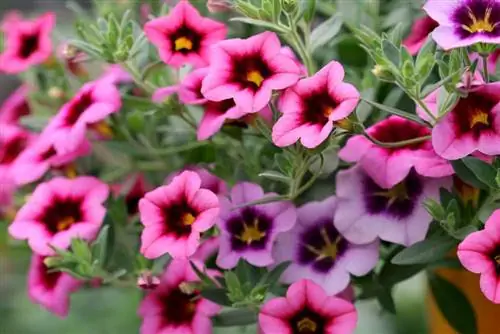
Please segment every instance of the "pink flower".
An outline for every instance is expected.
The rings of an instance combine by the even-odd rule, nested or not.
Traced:
[[[11,170],[19,156],[23,151],[33,140],[34,136],[30,133],[22,128],[8,124],[0,123],[0,174],[5,176],[11,174]]]
[[[275,195],[271,192],[265,195],[260,185],[244,182],[236,185],[232,188],[230,199],[221,198],[221,212],[218,224],[221,231],[219,252],[216,262],[219,267],[226,269],[234,268],[241,257],[254,266],[262,267],[271,265],[274,261],[272,255],[272,250],[275,239],[279,234],[290,230],[296,222],[296,211],[292,202],[286,201],[273,202],[265,204],[252,205],[237,209],[237,206]]]
[[[336,295],[348,287],[350,280],[350,274],[361,276],[365,275],[374,268],[378,260],[378,240],[365,245],[356,245],[351,243],[335,228],[333,217],[338,207],[336,197],[330,197],[320,202],[309,202],[298,209],[298,216],[297,223],[291,231],[281,234],[277,239],[273,254],[276,263],[291,261],[292,263],[282,275],[281,280],[286,283],[293,283],[303,279],[309,279],[318,284],[324,289],[327,295]]]
[[[105,70],[103,74],[99,79],[99,81],[103,81],[108,82],[117,86],[121,84],[133,83],[133,79],[132,76],[119,65],[109,65]]]
[[[141,198],[143,198],[146,193],[150,187],[145,178],[143,174],[137,174],[129,178],[120,184],[116,184],[112,186],[112,190],[115,196],[123,196],[126,204],[128,215],[134,215],[138,213],[138,204]]]
[[[206,299],[202,298],[198,290],[188,291],[182,288],[182,284],[199,281],[198,277],[192,269],[189,261],[180,259],[174,259],[170,264],[161,279],[159,286],[148,294],[141,303],[138,312],[139,316],[143,319],[142,325],[140,329],[141,334],[177,333],[178,334],[212,334],[212,323],[210,318],[218,313],[222,307]],[[208,275],[214,272],[209,270]]]
[[[35,181],[39,179],[51,168],[61,167],[70,163],[80,157],[90,154],[90,145],[88,141],[84,141],[74,150],[63,153],[57,152],[54,145],[54,137],[49,133],[41,135],[36,139],[21,153],[15,161],[14,165],[11,169],[14,178],[17,184],[24,185]]]
[[[70,246],[71,239],[78,237],[91,242],[96,236],[102,224],[106,211],[103,205],[109,194],[108,186],[97,179],[92,177],[79,177],[74,179],[56,178],[37,186],[35,190],[26,203],[18,212],[13,222],[9,227],[9,234],[14,238],[20,240],[27,240],[33,251],[44,256],[54,255],[55,251],[49,246],[66,249]]]
[[[3,103],[0,107],[0,123],[17,123],[20,118],[29,114],[30,114],[30,108],[27,102],[28,87],[24,85],[15,90]]]
[[[357,313],[353,304],[340,298],[327,296],[321,287],[309,280],[300,280],[289,287],[285,297],[280,297],[269,300],[263,305],[259,314],[259,326],[262,334],[274,334],[311,333],[342,334],[349,334],[354,332],[357,321]]]
[[[449,189],[451,185],[451,178],[434,179],[424,178],[413,171],[401,182],[390,188],[381,187],[359,166],[355,166],[349,169],[339,172],[336,180],[338,204],[334,217],[334,223],[337,230],[349,241],[356,244],[361,244],[371,242],[379,238],[383,240],[408,246],[424,239],[430,225],[432,218],[424,207],[422,202],[427,198],[439,200],[439,188]]]
[[[218,236],[214,236],[207,239],[202,242],[196,252],[193,254],[192,259],[198,260],[204,263],[210,259],[214,256],[215,256],[219,249],[220,241],[219,237]]]
[[[172,173],[165,179],[165,183],[170,183],[174,177],[180,175],[184,171],[191,171],[197,173],[201,180],[201,188],[210,190],[212,192],[217,195],[226,195],[228,191],[225,181],[219,178],[205,169],[201,167],[197,166],[187,166],[182,170]]]
[[[467,95],[459,99],[457,104],[436,124],[432,131],[432,142],[435,152],[442,157],[449,160],[453,160],[462,158],[474,152],[480,152],[487,155],[495,155],[500,154],[500,82],[493,82],[495,83],[473,85]],[[433,112],[437,115],[437,100],[438,90],[428,96],[424,101]],[[417,111],[423,118],[423,111],[417,107]]]
[[[500,304],[500,210],[495,210],[486,223],[484,230],[472,233],[469,235],[459,244],[457,254],[460,261],[466,269],[474,273],[480,274],[480,288],[484,295],[495,304]]]
[[[206,189],[201,189],[201,180],[197,172],[185,171],[173,179],[168,185],[159,187],[148,193],[139,201],[139,210],[142,223],[145,227],[141,236],[141,253],[147,258],[154,259],[168,252],[173,258],[188,257],[194,254],[200,243],[200,234],[212,227],[215,223],[219,213],[219,202],[217,196],[212,192]]]
[[[280,110],[283,114],[273,127],[272,134],[273,142],[280,147],[288,146],[300,140],[303,145],[308,148],[315,148],[327,139],[334,127],[334,122],[343,119],[353,112],[359,100],[359,93],[354,86],[343,82],[344,70],[340,63],[332,61],[313,76],[301,80],[294,86],[286,90],[280,99]]]
[[[68,274],[60,272],[49,272],[49,268],[45,266],[44,261],[45,257],[35,254],[33,254],[28,275],[28,293],[31,300],[40,305],[46,309],[62,318],[67,316],[69,309],[70,295],[75,291],[79,289],[82,283]]]
[[[410,172],[413,167],[418,174],[429,177],[441,177],[450,175],[454,173],[450,163],[436,154],[434,150],[430,139],[423,142],[392,148],[388,148],[377,145],[362,135],[357,135],[350,138],[347,143],[339,152],[339,158],[349,162],[358,162],[369,176],[381,187],[389,188],[401,182]],[[416,123],[397,116],[392,116],[379,122],[367,129],[369,135],[380,142],[389,143],[409,140],[430,135],[431,130]]]
[[[280,90],[294,85],[298,80],[301,74],[300,68],[293,59],[281,53],[281,46],[277,34],[270,32],[265,32],[246,39],[231,39],[220,42],[213,46],[208,75],[203,79],[202,94],[210,101],[223,101],[232,98],[242,114],[260,112],[271,100],[273,90]]]
[[[414,21],[410,34],[403,42],[403,44],[408,50],[411,55],[416,55],[419,51],[426,41],[429,35],[438,25],[437,21],[426,15]]]
[[[17,73],[25,71],[31,66],[41,64],[49,58],[52,52],[51,32],[55,25],[55,13],[46,13],[32,21],[24,20],[15,13],[11,13],[4,21],[2,25],[2,29],[5,35],[4,50],[0,57],[0,70],[9,73]]]
[[[167,64],[174,67],[179,67],[188,63],[196,67],[203,67],[208,65],[209,61],[209,53],[211,45],[224,39],[227,33],[227,30],[224,24],[201,16],[197,10],[186,0],[182,0],[170,11],[169,15],[152,20],[145,24],[144,31],[147,37],[158,49],[161,59]]]
[[[231,1],[229,0],[208,0],[207,5],[208,10],[212,13],[225,12],[230,10],[232,6]]]

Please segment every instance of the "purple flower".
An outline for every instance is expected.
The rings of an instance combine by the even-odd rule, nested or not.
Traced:
[[[350,274],[361,276],[366,274],[375,267],[378,259],[378,240],[366,245],[355,245],[346,240],[343,235],[338,232],[333,223],[333,217],[337,207],[337,200],[333,196],[321,202],[311,202],[299,208],[297,223],[292,230],[279,236],[273,254],[277,263],[292,260],[291,264],[282,276],[282,280],[287,283],[292,283],[302,279],[309,279],[322,286],[328,295],[338,294],[348,286],[350,279]]]
[[[221,212],[218,225],[221,230],[219,253],[217,259],[217,265],[222,268],[227,269],[235,267],[241,257],[253,265],[262,267],[271,265],[274,261],[271,255],[273,244],[277,234],[290,230],[296,222],[296,211],[294,206],[291,202],[283,201],[243,207],[239,209],[234,208],[240,205],[262,199],[275,194],[265,194],[259,185],[245,182],[234,186],[231,191],[231,200],[220,198]]]
[[[439,26],[433,31],[432,36],[437,43],[445,50],[467,46],[477,43],[485,43],[496,44],[500,43],[500,2],[497,0],[428,0],[423,8],[431,18],[438,22]]]
[[[437,198],[441,187],[449,188],[451,184],[450,178],[427,178],[419,176],[413,169],[404,180],[390,188],[382,188],[367,175],[360,166],[356,166],[351,169],[339,172],[337,178],[337,195],[339,199],[338,207],[335,213],[335,226],[349,241],[357,243],[365,243],[373,241],[378,237],[383,240],[408,246],[424,239],[430,225],[432,218],[423,206],[423,201],[427,198]]]

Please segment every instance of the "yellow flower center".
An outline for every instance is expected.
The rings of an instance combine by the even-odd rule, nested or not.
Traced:
[[[317,328],[317,324],[314,321],[307,317],[304,317],[304,318],[298,321],[297,323],[297,327],[300,333],[304,332],[305,333],[312,333],[316,332]]]
[[[325,106],[323,109],[323,115],[328,118],[334,110],[335,109],[329,106]]]
[[[56,227],[58,231],[64,231],[68,229],[74,222],[75,224],[75,220],[73,217],[69,216],[67,217],[65,217],[58,221],[57,225]]]
[[[306,248],[311,252],[317,256],[316,261],[320,261],[326,258],[330,258],[335,260],[338,253],[338,244],[341,240],[341,237],[339,235],[333,242],[329,237],[327,232],[325,228],[322,228],[320,231],[324,244],[322,248],[318,249],[310,245],[306,245]]]
[[[243,227],[244,229],[240,236],[236,236],[236,238],[244,242],[248,245],[255,241],[259,241],[266,236],[266,232],[263,232],[259,230],[258,225],[259,223],[258,219],[254,219],[253,223],[250,226],[246,224],[245,223]]]
[[[469,18],[471,19],[472,23],[468,25],[462,25],[463,29],[471,33],[492,32],[499,23],[493,23],[489,20],[491,20],[492,8],[487,8],[483,19],[478,19],[474,14],[469,7],[468,14]]]
[[[73,179],[77,177],[78,173],[76,167],[74,163],[71,163],[65,167],[64,172],[67,178]]]
[[[386,205],[390,206],[396,202],[397,201],[404,200],[408,200],[409,198],[406,186],[403,181],[402,183],[397,184],[393,187],[385,191],[376,192],[375,191],[374,196],[379,196],[384,197],[389,199],[388,204]]]
[[[102,137],[109,138],[113,136],[113,132],[110,126],[104,121],[102,121],[92,124],[92,129],[102,136]]]
[[[258,87],[262,86],[261,85],[264,80],[264,78],[260,72],[256,70],[252,70],[247,73],[247,78],[246,76],[247,81],[252,83],[256,85]]]
[[[181,218],[182,224],[187,226],[191,225],[195,222],[196,218],[190,213],[184,213]]]
[[[485,112],[479,109],[475,109],[477,110],[474,110],[472,118],[470,120],[470,128],[472,129],[475,125],[479,124],[483,124],[487,126],[489,125],[488,117],[488,113]]]
[[[175,49],[176,51],[187,50],[192,50],[193,46],[193,42],[189,39],[185,37],[179,37],[181,38],[177,38],[174,43],[175,45]]]

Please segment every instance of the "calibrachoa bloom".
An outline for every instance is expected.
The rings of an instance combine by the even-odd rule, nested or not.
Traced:
[[[161,17],[150,21],[144,26],[144,31],[147,37],[158,49],[160,58],[167,64],[176,68],[188,63],[196,67],[203,67],[208,65],[211,45],[224,39],[227,33],[227,30],[224,24],[201,16],[197,10],[186,0],[182,0],[171,10],[168,16]]]
[[[27,239],[30,247],[38,254],[47,256],[56,254],[50,246],[63,249],[69,248],[72,237],[91,241],[95,238],[102,224],[106,211],[103,205],[109,194],[108,186],[97,179],[92,177],[79,177],[75,179],[55,178],[37,186],[25,205],[19,210],[13,222],[9,227],[9,233],[13,238],[22,240]]]
[[[309,279],[320,285],[328,295],[334,295],[345,289],[350,281],[350,273],[362,277],[375,267],[378,260],[378,242],[374,242],[364,245],[356,245],[349,242],[335,229],[333,217],[337,209],[337,200],[332,196],[320,202],[311,202],[299,208],[297,223],[292,230],[279,236],[274,249],[274,257],[277,263],[285,261],[293,261],[281,277],[285,283],[293,283],[300,279]]]
[[[367,175],[360,166],[354,166],[348,170],[340,171],[337,176],[337,195],[339,200],[334,219],[335,227],[350,241],[356,243],[365,243],[373,241],[378,237],[383,240],[408,246],[424,239],[430,225],[432,218],[423,206],[423,202],[426,198],[439,199],[439,188],[449,188],[451,184],[451,178],[427,178],[420,176],[412,170],[405,179],[391,188],[383,188]]]
[[[219,267],[227,269],[235,267],[241,257],[253,265],[261,267],[271,265],[274,261],[272,255],[273,243],[278,235],[291,229],[296,221],[296,210],[293,204],[287,201],[281,201],[264,204],[252,205],[237,209],[237,206],[275,195],[271,193],[265,194],[259,185],[243,182],[234,186],[231,190],[230,200],[226,198],[221,198],[221,212],[218,224],[221,231],[219,252],[216,263]]]
[[[481,274],[480,281],[480,287],[482,292],[488,299],[497,304],[500,304],[500,210],[496,210],[488,219],[483,230],[476,232],[470,234],[459,244],[457,254],[460,261],[465,268],[474,273]]]
[[[339,152],[339,158],[349,162],[358,162],[369,176],[381,187],[389,188],[401,182],[410,172],[413,167],[418,174],[430,177],[441,177],[450,175],[454,173],[450,163],[436,154],[434,150],[430,139],[423,142],[391,148],[383,147],[375,144],[363,135],[357,135],[350,138],[345,145]],[[397,116],[392,116],[366,129],[369,135],[380,142],[389,143],[405,141],[430,135],[432,131],[424,126]]]
[[[143,198],[148,190],[149,186],[143,174],[138,174],[131,177],[126,180],[121,184],[117,184],[111,187],[113,192],[116,196],[123,196],[126,204],[128,215],[134,215],[138,213],[138,204],[141,198]]]
[[[2,24],[2,29],[5,35],[4,50],[0,57],[0,70],[9,73],[17,73],[25,71],[31,66],[40,64],[47,60],[51,55],[52,51],[51,33],[54,26],[56,17],[54,13],[46,13],[33,20],[24,20],[15,13],[11,13]]]
[[[228,191],[227,186],[224,180],[223,180],[211,173],[207,170],[201,167],[197,166],[186,166],[183,170],[172,173],[166,178],[165,183],[170,183],[176,175],[177,176],[187,170],[197,173],[201,180],[201,188],[210,190],[212,192],[217,195],[226,195]]]
[[[188,260],[174,259],[170,264],[160,280],[160,285],[148,294],[141,303],[138,313],[144,319],[139,333],[143,334],[175,333],[182,334],[208,334],[212,333],[212,323],[210,318],[218,313],[222,307],[206,299],[202,298],[198,290],[188,291],[182,288],[182,284],[199,281]],[[213,275],[213,271],[208,270],[208,275]],[[196,263],[199,268],[201,267]]]
[[[84,85],[74,97],[61,108],[59,112],[51,121],[44,131],[44,133],[49,133],[53,136],[56,150],[62,153],[74,150],[81,145],[86,139],[85,135],[88,128],[92,128],[98,131],[103,124],[103,121],[111,114],[119,111],[121,104],[121,100],[120,93],[114,84],[106,80],[98,80]]]
[[[500,154],[500,82],[493,82],[495,83],[472,85],[466,97],[461,97],[451,111],[446,114],[435,126],[432,131],[432,142],[435,152],[444,158],[450,160],[460,159],[474,152],[480,152],[487,155],[495,155]],[[437,91],[430,94],[424,101],[433,112],[437,114],[437,97],[438,93]],[[418,107],[417,111],[421,117],[425,117],[422,110]]]
[[[496,0],[454,0],[450,1],[436,0],[428,0],[423,8],[429,16],[439,23],[439,26],[433,31],[432,36],[437,43],[445,50],[467,46],[477,43],[487,43],[496,44],[500,43],[500,3]]]
[[[50,168],[61,168],[74,161],[79,157],[85,156],[90,153],[90,145],[88,141],[84,141],[77,147],[73,150],[63,153],[57,152],[54,145],[54,139],[49,132],[48,134],[43,134],[33,141],[19,156],[15,161],[11,171],[16,183],[23,185],[33,182],[41,178]]]
[[[189,257],[194,254],[200,243],[200,234],[212,227],[215,223],[219,213],[219,202],[217,196],[209,190],[201,188],[201,179],[197,173],[190,171],[184,171],[173,179],[168,185],[160,187],[146,194],[144,198],[140,200],[139,207],[141,222],[145,227],[141,236],[141,253],[148,258],[157,258],[168,252],[173,258],[184,257]]]
[[[50,272],[44,263],[45,257],[35,254],[33,254],[28,275],[28,293],[31,300],[53,313],[61,317],[67,316],[69,309],[70,296],[74,291],[78,290],[82,283],[67,273],[59,272]]]
[[[301,71],[294,59],[283,54],[278,36],[271,32],[264,32],[245,39],[232,39],[219,42],[213,46],[208,75],[203,79],[202,94],[210,101],[222,101],[233,98],[236,105],[243,113],[255,113],[263,109],[271,101],[272,91],[284,89],[295,84],[301,75]]]
[[[20,118],[29,114],[30,114],[30,108],[27,102],[28,86],[24,85],[15,90],[3,103],[0,107],[0,123],[17,123]]]
[[[300,139],[302,144],[308,148],[315,148],[328,138],[334,127],[334,122],[343,119],[353,112],[359,100],[359,92],[350,84],[343,82],[344,70],[340,63],[332,61],[312,77],[302,79],[294,86],[286,90],[280,98],[280,110],[283,114],[273,127],[272,134],[273,142],[280,147],[289,146]]]
[[[411,55],[416,55],[424,44],[427,39],[429,35],[438,25],[436,21],[430,17],[426,15],[416,20],[413,25],[410,33],[407,38],[403,41],[403,45],[407,48]]]
[[[353,304],[345,300],[331,296],[327,296],[322,288],[318,285],[309,280],[300,280],[289,287],[285,297],[274,298],[266,302],[262,307],[259,314],[259,325],[261,333],[266,334],[320,333],[333,334],[348,334],[353,333],[357,322],[357,313]]]
[[[30,143],[33,139],[33,135],[22,128],[13,125],[0,123],[0,174],[3,176],[11,175],[11,170],[17,159],[21,153]]]

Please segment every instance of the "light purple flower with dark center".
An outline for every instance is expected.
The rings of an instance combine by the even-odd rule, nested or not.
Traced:
[[[399,183],[390,188],[382,188],[369,177],[359,165],[347,170],[339,172],[337,178],[337,194],[339,201],[334,220],[336,228],[350,241],[356,243],[367,243],[379,238],[383,240],[408,246],[424,239],[430,225],[432,218],[423,206],[423,201],[427,198],[439,199],[439,188],[449,188],[451,184],[451,178],[426,178],[419,175],[413,170]]]
[[[478,43],[483,43],[496,44],[500,43],[500,1],[496,0],[428,0],[423,8],[431,18],[438,22],[439,26],[433,31],[432,36],[435,41],[445,50],[472,45]]]
[[[333,221],[334,214],[337,209],[337,199],[332,196],[320,202],[311,202],[299,208],[297,223],[292,230],[279,236],[276,243],[273,253],[276,263],[287,261],[293,261],[281,278],[285,283],[293,283],[301,279],[309,279],[320,285],[328,295],[334,295],[345,289],[350,281],[350,274],[361,276],[366,274],[375,267],[378,259],[378,240],[364,245],[356,245],[346,240],[335,227]]]
[[[244,204],[256,201],[277,194],[269,193],[265,194],[259,185],[251,183],[244,182],[236,185],[231,190],[230,199],[220,198],[221,213],[218,225],[221,230],[219,252],[216,262],[219,267],[226,269],[234,268],[241,257],[254,266],[264,267],[273,264],[272,249],[276,237],[279,233],[289,231],[296,223],[296,210],[292,202],[286,201],[281,201],[264,204],[246,206],[238,209],[234,209]]]

